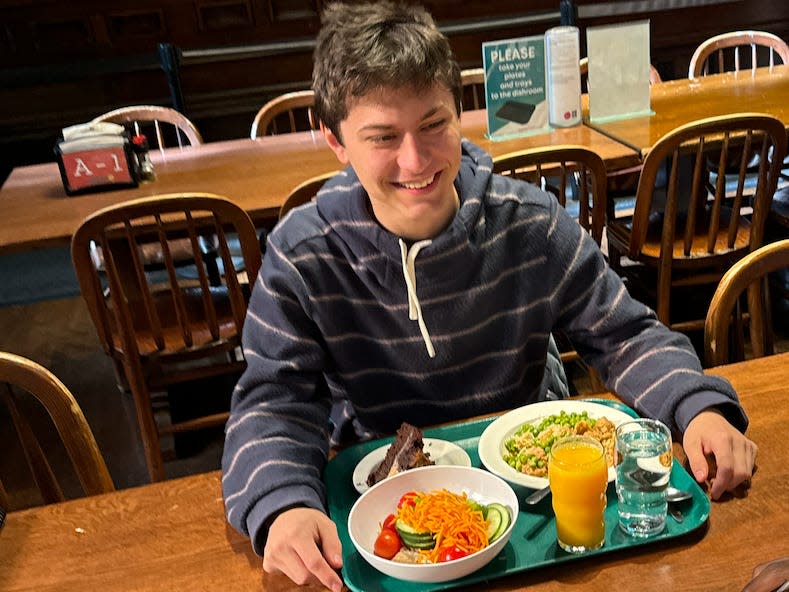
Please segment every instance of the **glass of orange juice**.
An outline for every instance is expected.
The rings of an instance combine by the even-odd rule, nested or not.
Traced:
[[[593,438],[584,436],[570,436],[556,441],[551,448],[548,463],[549,482],[552,495],[552,504],[556,518],[557,538],[560,547],[569,553],[579,553],[599,548],[605,543],[605,525],[606,491],[608,480],[608,469],[603,445]]]

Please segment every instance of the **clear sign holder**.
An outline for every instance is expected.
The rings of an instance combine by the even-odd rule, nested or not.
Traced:
[[[588,59],[588,68],[589,118],[592,123],[601,123],[608,121],[655,114],[651,109],[649,88],[650,52],[649,20],[586,28]]]

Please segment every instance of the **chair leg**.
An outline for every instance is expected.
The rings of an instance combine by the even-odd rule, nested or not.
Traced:
[[[591,387],[594,393],[598,393],[607,392],[607,390],[598,371],[589,365],[588,369]]]
[[[0,481],[0,526],[2,526],[4,517],[6,512],[10,511],[10,503],[9,496],[1,480]]]
[[[140,435],[149,475],[152,482],[164,480],[164,471],[158,431],[153,414],[150,392],[142,374],[142,369],[139,364],[127,359],[124,363],[127,379],[134,401]]]
[[[670,300],[671,282],[670,271],[663,269],[658,269],[656,301],[656,312],[659,320],[668,327],[671,327],[670,310]]]

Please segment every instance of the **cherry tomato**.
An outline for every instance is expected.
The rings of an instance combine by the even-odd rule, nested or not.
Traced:
[[[382,524],[382,529],[396,530],[395,526],[396,518],[395,514],[389,514],[385,519]]]
[[[461,558],[469,554],[456,546],[450,548],[444,549],[439,556],[438,559],[439,562],[446,562]]]
[[[413,506],[416,504],[417,496],[416,492],[411,491],[405,494],[401,497],[397,505],[397,508],[400,509],[405,505],[409,506]]]
[[[398,534],[393,530],[384,527],[381,531],[374,544],[374,551],[375,555],[382,557],[386,559],[391,559],[399,551],[402,546],[401,540]]]

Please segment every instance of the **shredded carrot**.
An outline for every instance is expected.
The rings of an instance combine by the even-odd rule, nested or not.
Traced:
[[[487,525],[481,511],[473,509],[466,493],[456,494],[443,489],[426,493],[417,492],[418,501],[414,504],[405,504],[398,511],[398,517],[418,532],[433,532],[436,543],[434,549],[422,551],[432,563],[437,563],[442,551],[457,547],[469,555],[488,546]]]

